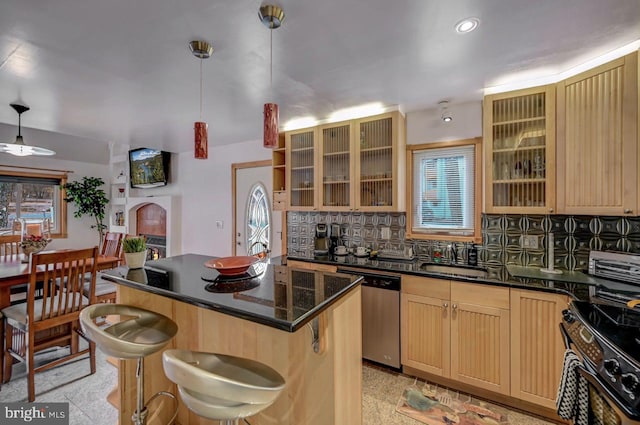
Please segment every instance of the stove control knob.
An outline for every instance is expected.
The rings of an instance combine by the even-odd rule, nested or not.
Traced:
[[[571,323],[575,321],[575,319],[572,312],[568,309],[566,309],[562,311],[563,318],[567,323]]]
[[[635,394],[639,392],[640,388],[640,382],[637,376],[631,373],[626,373],[621,376],[621,382],[624,389],[631,394]]]
[[[609,375],[611,376],[619,374],[621,371],[620,366],[618,361],[614,359],[608,359],[604,361],[604,368]]]

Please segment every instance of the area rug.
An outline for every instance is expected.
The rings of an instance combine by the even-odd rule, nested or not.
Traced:
[[[396,408],[397,412],[428,425],[509,425],[505,409],[483,402],[463,393],[459,393],[433,384],[417,382],[404,389]]]

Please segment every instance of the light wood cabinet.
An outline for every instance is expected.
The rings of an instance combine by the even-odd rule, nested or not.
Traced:
[[[563,364],[564,346],[558,325],[562,316],[562,310],[566,308],[569,301],[567,295],[516,289],[511,290],[511,396],[550,408],[555,410],[555,402]]]
[[[319,209],[327,211],[405,211],[405,119],[398,111],[365,118],[328,124],[317,127],[287,132],[286,137],[286,156],[288,209],[301,211]]]
[[[287,175],[288,209],[298,211],[313,210],[317,209],[316,183],[318,179],[316,151],[317,145],[317,128],[309,128],[287,132],[285,136],[286,152]]]
[[[555,87],[551,85],[486,96],[483,103],[483,127],[485,151],[485,213],[523,213],[546,214],[554,212],[555,206]]]
[[[272,151],[272,186],[273,190],[272,207],[273,211],[282,211],[286,210],[287,202],[287,191],[286,193],[287,185],[286,152],[286,146],[284,133],[280,133],[279,136],[278,146]]]
[[[557,84],[558,116],[557,130],[558,138],[558,170],[558,212],[566,214],[621,215],[638,215],[638,190],[639,184],[638,163],[638,51],[568,79]]]
[[[401,302],[401,330],[402,364],[417,369],[503,394],[509,395],[509,288],[503,288],[412,276],[403,276]]]
[[[440,376],[446,377],[450,376],[450,294],[450,282],[446,280],[408,276],[402,276],[401,310],[401,364]]]

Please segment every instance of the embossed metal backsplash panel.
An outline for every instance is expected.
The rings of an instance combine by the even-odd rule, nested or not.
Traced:
[[[590,250],[622,251],[640,253],[640,217],[529,215],[498,215],[482,214],[482,244],[478,246],[478,263],[489,270],[492,277],[508,280],[505,265],[547,266],[547,246],[549,233],[554,233],[554,267],[567,270],[587,270]],[[438,249],[445,254],[445,263],[450,261],[446,248],[452,242],[425,240],[417,241],[406,239],[406,217],[405,213],[287,212],[288,234],[288,255],[307,257],[313,257],[315,227],[317,223],[339,223],[343,242],[347,247],[364,246],[374,249],[402,250],[408,246],[413,247],[416,254],[421,260],[431,261],[434,251]],[[523,249],[520,242],[522,235],[539,235],[539,249]],[[466,255],[464,243],[457,243],[458,263],[465,263]],[[390,227],[390,240],[381,240],[381,227]]]

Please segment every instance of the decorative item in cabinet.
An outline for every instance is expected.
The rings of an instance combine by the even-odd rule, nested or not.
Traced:
[[[317,137],[316,132],[316,128],[305,129],[292,131],[287,133],[285,137],[287,149],[286,150],[287,178],[289,196],[287,201],[289,209],[300,210],[312,210],[316,209],[316,197],[315,186],[317,170],[316,163],[315,147]]]
[[[322,177],[321,202],[320,207],[327,210],[353,210],[354,201],[351,187],[353,162],[352,147],[352,126],[350,121],[321,126],[319,131],[320,143],[320,168],[319,173]]]
[[[519,91],[486,96],[484,103],[484,137],[486,153],[486,197],[485,212],[496,213],[525,212],[546,214],[554,211],[555,173],[546,171],[555,169],[555,91],[553,85]]]

